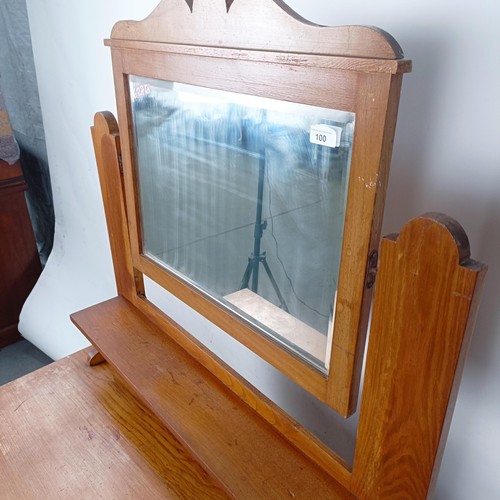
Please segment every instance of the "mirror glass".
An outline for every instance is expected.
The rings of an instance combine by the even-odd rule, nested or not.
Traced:
[[[146,78],[130,75],[129,80],[131,113],[133,128],[143,255],[187,282],[251,324],[258,333],[267,336],[324,373],[328,370],[340,260],[355,117],[353,113]]]

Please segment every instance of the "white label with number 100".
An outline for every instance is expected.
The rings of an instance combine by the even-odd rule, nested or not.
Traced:
[[[339,147],[341,138],[342,128],[334,126],[323,124],[319,124],[317,125],[312,125],[310,129],[310,143],[316,144],[333,148]]]

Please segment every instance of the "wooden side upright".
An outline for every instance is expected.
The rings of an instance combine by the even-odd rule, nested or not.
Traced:
[[[94,117],[94,124],[91,130],[101,188],[111,250],[118,295],[124,296],[130,300],[132,296],[136,294],[136,289],[130,246],[122,176],[120,166],[120,158],[121,152],[118,125],[112,113],[106,111],[96,113]]]
[[[112,113],[106,111],[96,113],[94,117],[94,124],[91,130],[103,201],[110,245],[118,295],[131,300],[138,290],[143,290],[142,277],[135,274],[133,267],[130,246],[122,176],[120,164],[121,154],[118,124]],[[105,361],[104,355],[93,348],[88,355],[87,362],[91,367]],[[139,282],[137,289],[135,281]]]
[[[471,260],[468,240],[462,228],[452,219],[441,214],[431,213],[406,223],[399,235],[386,237],[382,242],[380,265],[376,286],[357,441],[353,472],[353,491],[362,498],[372,499],[403,498],[423,499],[429,496],[438,470],[452,415],[465,359],[475,320],[486,266]]]

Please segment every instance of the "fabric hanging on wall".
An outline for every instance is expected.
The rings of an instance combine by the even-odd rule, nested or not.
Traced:
[[[3,97],[0,107],[0,150],[5,150],[0,155],[6,154],[11,161],[20,160],[24,177],[28,185],[26,196],[30,216],[41,261],[44,266],[52,249],[55,221],[48,161],[45,140],[32,47],[30,30],[25,0],[11,0],[7,2],[0,2],[0,48],[0,91]],[[3,111],[8,109],[9,122],[6,126]]]
[[[2,92],[0,91],[0,160],[3,160],[10,164],[14,164],[19,159],[20,153],[19,147],[14,137],[12,128],[7,109],[6,108]]]

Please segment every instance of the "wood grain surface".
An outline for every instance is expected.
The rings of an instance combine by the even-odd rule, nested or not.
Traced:
[[[368,257],[378,246],[402,78],[402,74],[411,71],[411,62],[404,59],[402,49],[391,36],[378,28],[362,26],[318,26],[302,18],[281,0],[162,0],[149,16],[141,21],[120,21],[114,27],[110,38],[104,43],[111,47],[121,138],[127,221],[121,207],[114,214],[107,210],[115,227],[128,225],[133,269],[117,276],[117,283],[135,281],[139,295],[144,295],[140,277],[144,274],[158,283],[343,416],[350,416],[356,409],[371,295],[366,279]],[[356,119],[337,294],[331,349],[326,358],[331,360],[328,376],[271,341],[255,329],[179,278],[142,255],[142,226],[137,187],[138,167],[131,119],[128,74],[352,112]],[[103,183],[104,201],[118,197],[109,188]],[[133,292],[119,293],[133,302],[138,302]],[[116,239],[114,232],[110,231],[111,240]]]
[[[280,433],[151,322],[124,298],[118,297],[73,314],[71,318],[121,375],[210,474],[217,478],[229,494],[239,499],[325,498],[350,498],[350,494],[325,472],[285,439]]]
[[[47,366],[22,378],[0,387],[0,498],[10,500],[113,498],[190,499],[227,499],[226,494],[158,420],[129,390],[107,363],[93,367],[86,366],[86,351],[81,352]]]
[[[123,181],[120,166],[121,149],[117,122],[111,112],[101,112],[94,115],[94,123],[91,130],[102,195],[111,251],[112,255],[117,292],[121,295],[129,297],[137,293],[136,288],[141,288],[142,282],[135,279],[130,248],[126,209],[125,205]]]
[[[297,52],[388,59],[399,59],[403,57],[402,49],[392,36],[380,29],[366,26],[351,26],[327,27],[315,25],[302,18],[281,0],[236,0],[230,4],[230,9],[224,0],[192,0],[190,9],[186,0],[162,0],[151,14],[143,21],[123,21],[116,24],[112,32],[112,39],[122,39],[210,46],[221,46],[262,50],[280,50],[286,52]]]
[[[402,75],[379,70],[377,64],[357,66],[351,59],[349,69],[314,65],[320,61],[307,55],[298,55],[305,63],[294,67],[286,57],[269,62],[246,58],[246,54],[232,51],[233,58],[241,54],[241,59],[224,58],[206,48],[190,47],[190,51],[169,52],[158,50],[159,43],[152,47],[144,41],[133,47],[112,46],[112,52],[125,184],[125,191],[133,266],[139,273],[143,273],[164,287],[317,397],[345,416],[351,415],[356,407],[371,293],[365,286],[366,266],[369,253],[378,245],[402,79]],[[192,287],[142,255],[142,231],[137,189],[137,162],[130,115],[128,74],[195,85],[352,112],[356,114],[356,120],[337,295],[329,378],[260,335],[239,319],[235,321],[225,310],[202,294],[195,294]]]
[[[94,134],[98,162],[104,173],[103,191],[120,296],[72,315],[73,320],[105,358],[207,472],[219,482],[226,493],[237,498],[348,498],[351,493],[362,499],[410,498],[417,499],[429,497],[438,471],[477,310],[486,266],[472,261],[465,232],[454,220],[434,212],[408,222],[398,236],[387,237],[382,242],[354,463],[352,469],[146,299],[141,281],[143,272],[344,416],[355,411],[371,296],[379,240],[402,78],[412,67],[393,38],[378,29],[360,27],[323,28],[304,21],[280,0],[163,0],[144,22],[119,21],[106,44],[111,45],[122,150],[116,128],[96,127]],[[328,378],[277,347],[189,285],[142,255],[142,233],[137,191],[137,166],[130,114],[129,74],[354,112],[356,120],[330,370]],[[123,158],[123,189],[119,162]]]
[[[441,214],[431,213],[406,223],[399,235],[383,238],[379,273],[376,286],[357,441],[353,472],[354,490],[360,497],[370,499],[400,498],[423,499],[430,495],[433,481],[439,469],[441,455],[446,439],[479,302],[486,266],[471,260],[468,240],[462,228],[452,219]]]

